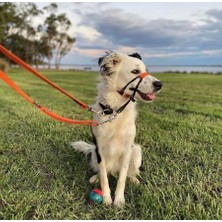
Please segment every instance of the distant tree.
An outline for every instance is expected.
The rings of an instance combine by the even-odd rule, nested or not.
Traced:
[[[53,56],[53,50],[55,47],[55,36],[57,35],[57,31],[56,22],[57,17],[55,13],[57,12],[58,7],[56,3],[52,3],[48,6],[44,7],[44,10],[49,14],[45,20],[44,24],[45,30],[45,32],[42,38],[47,43],[48,47],[44,48],[47,50],[48,68],[49,70],[51,67],[51,60]]]
[[[32,61],[32,54],[27,54],[25,50],[24,45],[31,45],[32,43],[31,41],[26,39],[23,35],[15,34],[13,34],[9,36],[6,43],[8,49],[14,53],[15,54],[19,56],[22,60],[27,61]]]
[[[71,37],[68,33],[68,31],[72,25],[70,20],[67,17],[64,13],[57,16],[57,30],[58,28],[57,34],[55,38],[55,61],[56,69],[59,69],[60,67],[61,60],[71,49],[76,40],[76,39]]]
[[[47,60],[49,70],[51,67],[51,61],[54,56],[55,60],[56,68],[59,69],[61,60],[71,49],[76,40],[69,35],[68,32],[71,26],[71,22],[64,13],[60,14],[57,14],[58,7],[56,3],[52,3],[41,10],[37,7],[35,3],[0,3],[0,43],[13,52],[28,63],[33,64],[38,68],[38,64],[45,64]],[[43,14],[46,18],[43,24],[37,25],[34,26],[37,17]],[[0,57],[5,57],[1,53]]]
[[[54,13],[56,13],[58,9],[58,5],[56,3],[52,3],[49,5],[44,7],[43,9],[47,12],[51,14]]]
[[[48,67],[50,70],[51,66],[51,61],[53,53],[52,54],[54,47],[55,49],[55,38],[57,34],[56,19],[56,15],[54,14],[52,14],[48,17],[47,17],[44,23],[44,24],[46,28],[46,32],[44,34],[44,38],[47,42],[48,46],[48,51],[47,55],[48,63]]]
[[[33,55],[34,52],[37,52],[35,43],[38,37],[38,27],[34,27],[33,25],[34,21],[35,18],[44,13],[39,9],[37,7],[34,3],[20,3],[18,8],[19,14],[19,18],[20,22],[19,27],[19,32],[21,36],[22,34],[26,40],[27,38],[27,44],[24,45],[25,51],[25,60],[30,63],[34,63],[34,56],[31,57],[32,58],[31,61],[27,59],[31,56],[29,54]]]
[[[67,17],[65,13],[64,13],[57,15],[55,14],[57,10],[57,6],[55,3],[43,8],[49,12],[51,13],[49,15],[46,19],[44,23],[46,30],[44,37],[46,40],[47,38],[48,46],[48,67],[50,70],[51,64],[51,60],[53,56],[55,57],[55,61],[56,69],[59,69],[60,67],[61,60],[71,49],[76,40],[76,39],[71,37],[68,33],[68,31],[72,25],[70,20]]]
[[[65,33],[59,33],[57,36],[56,46],[55,55],[55,63],[56,69],[59,69],[60,67],[61,60],[64,56],[68,54],[68,53],[71,49],[76,40],[75,38],[71,38],[70,36]]]
[[[41,64],[45,65],[46,61],[45,63],[45,58],[52,58],[52,52],[50,48],[49,47],[48,42],[48,38],[44,37],[46,36],[44,34],[40,39],[39,41],[36,41],[36,46],[37,52],[35,57],[36,59],[36,61],[41,61]],[[37,63],[38,62],[34,63],[37,64]]]
[[[0,43],[5,44],[5,42],[10,34],[11,34],[12,30],[17,26],[17,22],[18,18],[15,4],[7,2],[8,3],[0,3]]]

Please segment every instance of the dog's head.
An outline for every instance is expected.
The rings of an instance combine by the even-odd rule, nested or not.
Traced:
[[[109,85],[111,85],[116,91],[120,92],[126,84],[133,80],[137,76],[138,76],[142,73],[148,72],[147,71],[146,67],[142,60],[142,57],[137,53],[129,55],[115,52],[111,51],[106,53],[108,54],[103,57],[99,58],[98,62],[100,67],[100,71],[103,78],[108,81]],[[162,82],[150,75],[145,76],[136,90],[137,83],[138,85],[139,78],[134,81],[128,85],[124,92],[123,96],[130,97],[136,89],[135,98],[141,100],[145,102],[152,101],[155,97],[155,93],[159,92],[162,86]]]

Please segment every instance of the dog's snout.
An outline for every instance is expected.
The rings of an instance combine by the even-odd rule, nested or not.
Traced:
[[[160,90],[162,87],[163,83],[160,81],[155,81],[154,80],[153,85],[156,90]]]

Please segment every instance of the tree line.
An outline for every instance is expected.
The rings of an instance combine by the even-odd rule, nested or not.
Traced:
[[[23,60],[30,64],[35,65],[37,69],[39,65],[46,65],[50,70],[53,58],[56,69],[60,68],[62,58],[69,53],[73,45],[76,41],[76,39],[68,34],[68,32],[72,25],[71,22],[65,13],[58,13],[58,6],[56,3],[52,3],[41,9],[38,8],[35,3],[14,3],[6,2],[4,3],[0,3],[0,43]],[[35,24],[36,18],[41,18],[39,17],[45,18],[42,24]],[[1,54],[0,57],[4,57]]]

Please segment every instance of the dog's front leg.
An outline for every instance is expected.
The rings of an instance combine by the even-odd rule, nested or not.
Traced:
[[[127,174],[129,167],[131,155],[132,151],[130,147],[128,150],[127,148],[122,158],[122,165],[120,170],[119,179],[117,185],[116,191],[115,194],[115,198],[114,205],[118,207],[120,207],[125,204],[125,200],[124,195],[125,186]]]
[[[100,179],[100,183],[103,194],[103,202],[106,204],[110,204],[112,203],[112,199],[110,193],[109,183],[108,180],[106,167],[106,163],[104,158],[101,158],[102,160],[99,165],[99,171]]]

